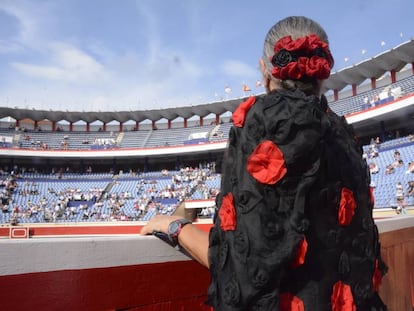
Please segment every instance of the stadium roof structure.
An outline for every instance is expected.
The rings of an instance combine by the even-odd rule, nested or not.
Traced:
[[[186,119],[196,116],[204,117],[212,113],[218,115],[228,112],[233,112],[239,104],[244,98],[235,99],[193,106],[186,106],[173,108],[150,110],[131,111],[97,112],[91,111],[87,112],[65,111],[53,111],[29,109],[20,109],[5,107],[0,107],[0,118],[11,117],[17,120],[28,119],[35,121],[41,121],[46,119],[53,122],[63,121],[64,120],[74,123],[80,121],[84,121],[88,123],[99,121],[106,123],[113,121],[124,123],[132,120],[138,122],[146,120],[157,121],[164,118],[171,121],[179,117]],[[378,79],[385,73],[392,70],[398,72],[408,64],[414,63],[414,40],[412,39],[399,45],[376,56],[349,67],[340,70],[331,74],[324,84],[324,92],[331,90],[335,90],[339,91],[349,85],[353,84],[358,85],[368,79],[374,78]]]
[[[374,78],[378,79],[387,72],[393,70],[397,72],[399,71],[407,65],[414,62],[414,39],[412,39],[403,43],[392,49],[385,51],[378,55],[349,67],[344,68],[339,71],[332,73],[330,77],[324,82],[324,91],[331,90],[341,90],[345,87],[353,84],[358,85],[368,79]]]

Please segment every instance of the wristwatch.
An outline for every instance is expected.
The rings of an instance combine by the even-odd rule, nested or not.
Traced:
[[[184,219],[178,219],[171,222],[168,227],[168,237],[171,242],[175,245],[179,244],[178,243],[178,237],[181,231],[184,226],[191,223],[191,221],[183,218]]]

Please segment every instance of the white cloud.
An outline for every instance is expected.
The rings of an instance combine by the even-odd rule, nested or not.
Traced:
[[[8,53],[12,53],[21,52],[23,49],[21,45],[17,43],[3,40],[0,40],[0,53],[4,54]]]
[[[75,83],[86,83],[95,82],[106,78],[107,74],[102,65],[86,53],[70,45],[61,43],[55,43],[51,45],[49,58],[52,60],[52,64],[42,65],[17,62],[12,63],[12,66],[24,74],[31,77],[43,78],[51,80],[58,80],[67,81]]]
[[[42,5],[29,1],[8,1],[6,0],[0,4],[0,9],[10,15],[15,17],[19,24],[19,31],[13,39],[24,46],[34,47],[36,46],[41,47],[44,38],[49,27],[44,26],[48,24],[50,17],[54,15],[49,13],[49,9],[50,9],[46,3],[42,3]],[[42,35],[38,35],[41,31]]]
[[[8,98],[6,105],[41,109],[89,111],[130,110],[156,109],[189,105],[196,105],[214,100],[214,92],[208,84],[212,76],[215,83],[223,75],[229,82],[234,76],[239,81],[257,78],[257,70],[237,61],[228,61],[219,69],[205,63],[205,59],[201,57],[200,63],[196,60],[198,54],[179,45],[164,44],[165,40],[160,33],[161,23],[152,7],[137,2],[137,8],[140,18],[140,28],[135,30],[141,44],[138,48],[133,45],[111,46],[104,36],[89,36],[86,44],[80,45],[81,40],[75,37],[60,36],[60,24],[53,7],[44,2],[37,8],[32,8],[33,4],[27,1],[28,6],[19,5],[9,2],[7,13],[15,15],[20,23],[20,32],[15,39],[17,49],[20,45],[28,57],[15,57],[10,64],[14,71],[9,74],[16,78],[7,85],[0,88],[4,98]]]
[[[258,74],[258,70],[255,68],[240,61],[236,60],[228,60],[222,64],[221,69],[224,74],[229,76],[230,77],[235,77],[245,79],[252,79],[256,78]]]

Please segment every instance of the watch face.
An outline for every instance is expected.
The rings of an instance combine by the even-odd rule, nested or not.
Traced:
[[[169,226],[169,230],[168,230],[170,235],[175,236],[176,236],[181,225],[182,224],[178,221],[173,221]]]
[[[177,219],[170,223],[168,229],[168,235],[171,240],[175,240],[177,239],[182,227],[189,223],[191,223],[191,221],[184,219]]]

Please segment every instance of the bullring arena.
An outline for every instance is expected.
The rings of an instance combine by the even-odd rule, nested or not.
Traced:
[[[214,214],[215,198],[220,188],[220,166],[231,126],[231,113],[245,98],[237,98],[223,101],[173,109],[119,112],[66,112],[0,108],[1,164],[0,263],[1,304],[3,310],[208,310],[203,305],[209,278],[208,271],[177,249],[152,236],[139,236],[140,228],[155,214],[181,215],[190,219],[204,230],[209,231]],[[389,266],[388,274],[383,278],[381,294],[391,311],[414,310],[414,146],[414,41],[408,41],[371,59],[333,73],[324,86],[330,109],[347,119],[354,127],[370,169],[375,206],[373,213],[379,228],[384,260]]]

